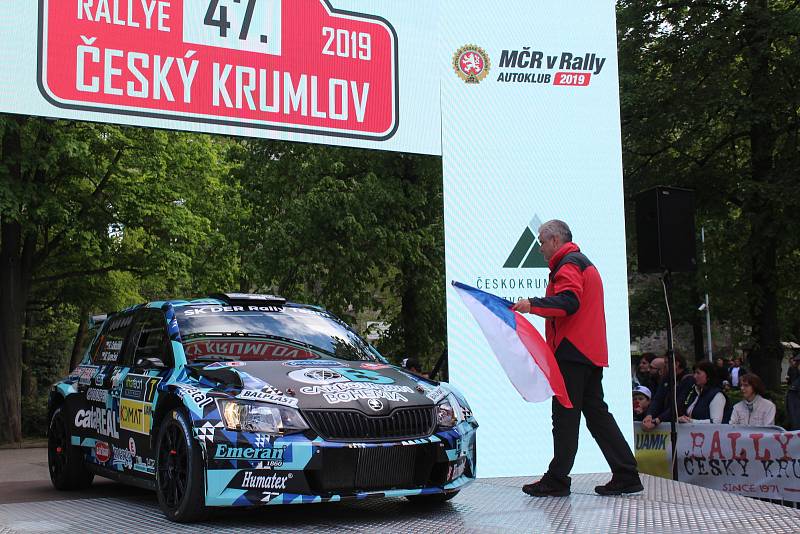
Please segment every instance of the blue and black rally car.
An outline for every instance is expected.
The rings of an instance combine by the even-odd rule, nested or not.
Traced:
[[[77,368],[65,379],[55,384],[50,395],[49,468],[54,487],[65,490],[87,487],[95,474],[155,490],[166,517],[179,522],[202,519],[209,507],[326,502],[380,496],[404,496],[415,502],[447,501],[475,477],[477,424],[464,397],[451,386],[431,381],[389,364],[380,354],[335,316],[317,307],[288,303],[283,298],[266,295],[226,294],[198,300],[154,302],[108,316]]]

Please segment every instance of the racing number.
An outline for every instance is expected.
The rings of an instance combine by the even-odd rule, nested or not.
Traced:
[[[227,37],[227,31],[231,28],[231,24],[228,20],[228,8],[224,5],[220,5],[220,0],[210,0],[204,19],[205,25],[219,28],[220,37]],[[241,28],[238,36],[239,40],[247,40],[255,9],[258,0],[248,0]],[[233,0],[237,3],[243,0]],[[219,11],[219,17],[215,16]]]

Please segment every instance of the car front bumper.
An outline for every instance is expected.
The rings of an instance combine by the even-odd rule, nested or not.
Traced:
[[[477,424],[472,420],[426,438],[404,441],[358,443],[326,441],[320,438],[309,439],[300,434],[275,438],[262,434],[228,431],[221,428],[196,428],[195,433],[204,450],[206,473],[206,506],[244,506],[328,502],[375,497],[393,497],[456,492],[476,477],[476,454],[475,439]]]

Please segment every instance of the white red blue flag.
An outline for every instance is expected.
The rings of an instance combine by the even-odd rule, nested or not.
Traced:
[[[524,399],[529,402],[542,402],[554,396],[563,407],[572,408],[561,373],[551,349],[533,325],[521,314],[511,310],[513,302],[453,280],[453,285],[464,303],[478,323],[497,359],[514,386]]]

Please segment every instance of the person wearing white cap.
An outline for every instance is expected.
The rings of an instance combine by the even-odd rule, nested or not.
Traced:
[[[648,387],[639,385],[633,388],[633,392],[632,396],[634,421],[642,421],[646,415],[649,407],[652,395],[651,391]]]

